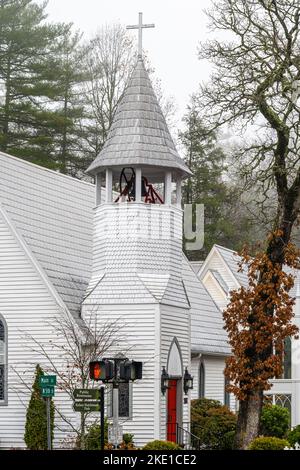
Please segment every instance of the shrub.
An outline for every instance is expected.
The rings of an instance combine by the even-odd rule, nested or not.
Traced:
[[[85,436],[85,449],[88,450],[101,450],[101,426],[97,424],[98,425],[93,425],[89,427],[88,431]],[[108,425],[107,420],[105,420],[104,435],[104,442],[107,443],[108,441]]]
[[[128,445],[129,444],[133,444],[134,435],[129,433],[125,433],[124,435],[123,433],[123,442]]]
[[[143,450],[177,450],[181,448],[176,444],[176,443],[168,441],[154,440],[155,441],[148,442],[143,448]]]
[[[287,439],[292,447],[295,447],[297,443],[298,444],[300,445],[300,425],[299,425],[295,427],[287,433]]]
[[[264,436],[268,436],[281,438],[285,437],[287,433],[289,428],[290,416],[289,411],[285,408],[275,405],[267,405],[263,407],[261,419],[261,434]]]
[[[39,380],[40,376],[44,375],[43,371],[39,365],[37,365],[36,369],[34,382],[32,388],[32,394],[27,408],[25,428],[24,440],[28,449],[33,450],[47,450],[47,420],[46,401],[42,398],[39,385]],[[54,406],[51,399],[50,417],[51,419],[51,441],[53,441],[54,415]]]
[[[236,426],[236,416],[230,411],[228,407],[224,406],[219,402],[215,400],[202,399],[192,400],[191,417],[191,432],[200,439],[200,446],[203,448],[215,450],[222,450],[228,448],[228,438],[227,434],[230,432],[235,432]]]
[[[276,437],[259,437],[255,439],[254,439],[250,445],[248,449],[251,450],[284,450],[285,447],[289,447],[289,443],[287,440],[278,438]]]
[[[223,444],[224,442],[223,450],[233,450],[234,446],[234,442],[236,431],[230,431],[226,433],[225,433],[223,437]]]

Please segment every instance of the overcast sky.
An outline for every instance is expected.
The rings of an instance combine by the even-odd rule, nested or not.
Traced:
[[[197,46],[200,40],[204,40],[208,37],[207,24],[207,19],[202,11],[209,6],[211,0],[89,0],[50,0],[47,9],[51,20],[66,22],[73,22],[75,26],[83,31],[87,38],[95,33],[100,26],[106,23],[120,22],[125,25],[138,23],[138,11],[143,12],[143,23],[155,23],[155,29],[146,29],[143,33],[143,39],[144,49],[149,52],[149,58],[156,71],[156,76],[162,80],[162,87],[165,91],[165,94],[174,96],[178,109],[178,116],[182,116],[188,103],[190,94],[196,90],[200,81],[209,78],[209,68],[197,59]],[[137,35],[136,31],[130,33]]]

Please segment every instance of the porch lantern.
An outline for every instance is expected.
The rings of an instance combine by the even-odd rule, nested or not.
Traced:
[[[185,370],[183,381],[183,385],[184,393],[187,394],[190,389],[193,389],[193,378],[190,373],[189,374],[187,367]]]
[[[163,395],[165,395],[166,391],[168,388],[169,375],[168,374],[165,368],[166,367],[163,367],[161,377],[161,391]]]

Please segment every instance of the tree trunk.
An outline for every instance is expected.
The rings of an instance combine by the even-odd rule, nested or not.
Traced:
[[[234,444],[234,449],[246,450],[253,439],[254,439],[259,435],[260,420],[263,402],[263,392],[254,392],[245,399],[246,400],[240,402],[240,406],[238,416],[237,427],[237,431]]]

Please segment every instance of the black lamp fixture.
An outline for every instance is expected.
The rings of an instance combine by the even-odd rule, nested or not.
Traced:
[[[188,371],[187,367],[186,367],[183,380],[183,385],[184,393],[187,394],[190,389],[193,389],[193,378],[189,372]]]
[[[168,374],[165,368],[166,367],[163,367],[161,377],[161,391],[163,395],[165,395],[166,391],[168,388],[169,375]]]

